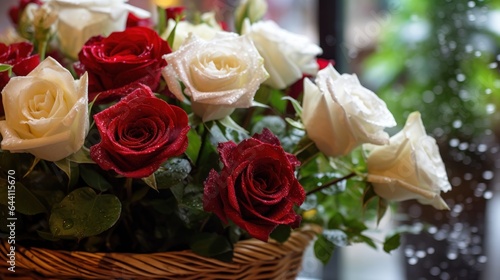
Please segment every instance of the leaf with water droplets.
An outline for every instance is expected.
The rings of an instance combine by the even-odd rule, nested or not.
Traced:
[[[59,203],[53,206],[49,222],[50,229],[54,237],[67,238],[75,238],[79,239],[100,234],[113,226],[120,216],[121,210],[121,204],[119,200],[116,196],[109,194],[96,194],[94,190],[89,187],[76,189],[69,194]]]
[[[191,171],[191,165],[189,161],[185,159],[177,158],[173,158],[168,161],[155,172],[156,183],[158,189],[167,189],[172,187],[178,184],[184,180],[188,176]]]

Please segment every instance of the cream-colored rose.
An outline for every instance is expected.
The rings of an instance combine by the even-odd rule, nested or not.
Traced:
[[[333,157],[347,155],[355,148],[364,143],[369,143],[382,145],[389,143],[389,135],[383,130],[387,127],[392,127],[396,125],[396,121],[384,102],[376,94],[362,86],[355,75],[344,74],[340,75],[331,64],[319,71],[316,78],[316,85],[308,79],[304,79],[304,90],[302,120],[309,138],[314,141],[319,150],[328,156]]]
[[[207,41],[192,34],[185,40],[178,50],[164,56],[168,64],[164,69],[162,73],[171,92],[180,100],[184,100],[184,96],[188,96],[194,113],[199,116],[205,121],[221,119],[232,113],[235,108],[246,108],[252,105],[254,95],[260,85],[268,76],[263,65],[263,60],[249,38],[245,36],[239,36],[235,33],[221,32],[216,35],[214,39]],[[184,93],[179,82],[185,86]]]
[[[315,58],[322,53],[322,49],[304,36],[292,33],[279,27],[274,21],[260,21],[251,25],[247,18],[243,23],[242,34],[247,34],[254,43],[265,62],[265,67],[270,75],[269,79],[265,81],[265,84],[277,89],[283,89],[302,78],[303,74],[315,75],[319,69]]]
[[[211,13],[206,13],[202,15],[202,22],[198,24],[193,24],[187,21],[182,21],[178,22],[175,30],[174,41],[172,47],[171,45],[172,50],[176,51],[188,36],[190,32],[201,38],[207,40],[213,39],[218,32],[222,31],[222,29],[215,20],[215,15],[212,11]],[[166,35],[161,37],[165,38],[169,37],[175,25],[175,20],[169,18],[167,26]]]
[[[423,204],[429,204],[438,209],[449,209],[447,205],[440,196],[441,191],[448,192],[451,188],[443,162],[440,155],[438,147],[434,139],[426,134],[425,129],[421,120],[420,113],[416,112],[410,114],[403,130],[390,138],[390,145],[382,146],[366,145],[368,152],[367,163],[368,173],[367,180],[373,184],[375,192],[380,196],[388,200],[397,201],[416,199]]]
[[[78,151],[82,146],[89,127],[87,90],[88,84],[87,74],[83,75],[80,80],[74,80],[70,72],[49,56],[37,66],[31,73],[26,76],[13,77],[2,91],[2,95],[5,112],[5,120],[0,121],[0,132],[2,136],[1,148],[14,153],[25,152],[30,153],[38,158],[50,161],[58,161]]]
[[[140,18],[150,18],[149,12],[125,3],[127,0],[45,0],[45,2],[49,2],[52,7],[58,11],[59,19],[57,26],[57,32],[58,48],[72,58],[76,59],[80,50],[89,38],[99,35],[106,36],[115,31],[123,31],[126,26],[127,16],[130,11]]]

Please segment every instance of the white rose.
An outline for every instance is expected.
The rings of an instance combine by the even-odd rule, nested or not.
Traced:
[[[86,42],[90,38],[98,35],[107,36],[115,31],[121,31],[125,30],[128,13],[131,12],[140,18],[150,18],[149,12],[125,3],[127,0],[44,0],[49,3],[58,11],[59,19],[57,26],[57,32],[58,46],[64,53],[72,58],[76,59],[82,47]]]
[[[177,50],[188,36],[190,32],[201,38],[207,40],[213,39],[218,32],[222,31],[222,29],[215,21],[215,13],[206,13],[201,16],[205,20],[198,24],[193,24],[187,21],[182,21],[178,22],[175,30],[173,46],[171,46],[172,50]],[[175,25],[175,20],[169,18],[167,26],[166,35],[161,37],[167,38],[169,37]]]
[[[279,27],[274,21],[260,21],[251,25],[247,18],[243,23],[242,34],[248,34],[264,59],[266,69],[271,77],[263,84],[265,84],[277,89],[283,89],[302,78],[303,74],[315,75],[319,69],[315,58],[322,53],[322,49],[318,46],[310,41],[307,37],[292,33]]]
[[[235,108],[246,108],[252,105],[254,95],[260,85],[268,76],[263,65],[263,60],[248,37],[226,32],[222,32],[217,34],[213,40],[207,41],[191,34],[185,41],[178,50],[164,56],[168,64],[164,69],[162,73],[171,92],[180,100],[184,100],[184,95],[188,96],[192,105],[193,112],[205,121],[221,119],[232,113]],[[183,93],[179,82],[182,82],[185,88]]]
[[[2,91],[2,95],[5,112],[5,120],[0,121],[0,132],[3,137],[1,144],[2,150],[8,150],[14,153],[23,152],[31,153],[38,158],[50,161],[58,161],[79,150],[82,146],[89,126],[87,89],[88,83],[87,74],[83,75],[80,80],[74,80],[70,72],[53,59],[49,57],[43,61],[30,73],[26,76],[13,77]]]
[[[373,184],[375,192],[380,196],[386,199],[394,201],[400,201],[412,199],[416,199],[423,204],[429,204],[438,209],[449,209],[447,205],[440,196],[441,191],[446,192],[451,189],[446,172],[445,167],[440,156],[437,144],[434,139],[426,134],[425,129],[421,120],[420,113],[414,112],[408,118],[403,130],[390,138],[390,144],[386,146],[381,146],[367,145],[368,152],[367,163],[368,173],[367,180]]]
[[[340,75],[331,64],[319,71],[316,78],[316,86],[308,79],[304,79],[304,90],[302,120],[309,138],[314,141],[319,150],[328,156],[336,157],[349,154],[355,148],[364,143],[381,144],[388,144],[389,136],[383,129],[387,127],[392,127],[396,125],[396,121],[384,102],[376,94],[362,86],[355,75],[344,74]]]

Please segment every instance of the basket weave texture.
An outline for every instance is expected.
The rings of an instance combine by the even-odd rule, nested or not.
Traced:
[[[295,279],[301,268],[302,258],[304,251],[316,234],[318,229],[309,227],[294,231],[289,239],[283,244],[273,241],[267,243],[253,239],[241,241],[235,244],[233,262],[228,263],[209,258],[202,257],[190,251],[184,251],[144,254],[122,253],[96,253],[69,251],[59,251],[37,248],[25,248],[16,246],[16,272],[9,274],[6,254],[9,252],[10,245],[2,241],[1,252],[1,274],[7,279],[152,279]]]

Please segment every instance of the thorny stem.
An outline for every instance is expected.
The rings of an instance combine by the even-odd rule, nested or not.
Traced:
[[[312,190],[307,192],[306,195],[309,195],[315,193],[333,185],[345,180],[347,180],[357,175],[357,173],[353,172],[343,177],[334,179]]]

